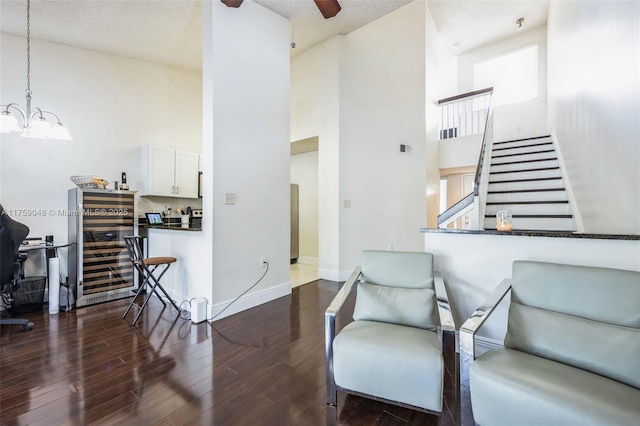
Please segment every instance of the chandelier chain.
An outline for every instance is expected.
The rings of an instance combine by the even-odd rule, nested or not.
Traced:
[[[26,62],[27,83],[25,91],[26,95],[26,104],[24,108],[16,103],[10,103],[6,105],[0,105],[1,110],[0,133],[6,133],[22,131],[22,136],[31,138],[44,139],[49,138],[54,139],[73,140],[68,131],[60,121],[60,118],[52,112],[43,110],[37,107],[32,107],[31,76],[30,77],[31,65],[31,31],[30,27],[31,21],[31,0],[26,0],[27,4],[26,11],[26,37],[27,41],[26,46],[27,55]],[[21,126],[12,111],[19,114],[23,120]],[[44,116],[52,116],[55,120],[51,123]]]
[[[29,97],[31,95],[30,82],[30,0],[27,0],[27,86],[26,93]]]

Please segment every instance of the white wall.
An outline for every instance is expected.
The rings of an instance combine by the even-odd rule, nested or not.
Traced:
[[[19,133],[0,134],[0,179],[1,203],[8,209],[42,209],[47,212],[67,208],[67,191],[75,185],[68,179],[72,175],[98,175],[111,182],[120,180],[120,172],[126,172],[131,190],[136,190],[140,185],[139,146],[149,143],[175,147],[196,152],[201,150],[201,105],[202,93],[201,73],[133,59],[32,39],[31,46],[33,105],[57,113],[73,135],[73,141],[23,139]],[[25,38],[0,32],[1,59],[0,104],[15,102],[25,107]],[[48,213],[44,216],[14,217],[30,227],[32,236],[54,235],[57,241],[67,241],[67,217]],[[62,274],[66,273],[66,250],[60,250]],[[177,208],[186,206],[187,201],[174,199]],[[199,201],[193,200],[190,204],[195,207]]]
[[[319,240],[318,245],[318,273],[320,278],[338,280],[339,260],[340,256],[339,245],[339,215],[340,211],[339,178],[338,168],[339,158],[339,63],[344,40],[344,36],[337,36],[291,59],[291,132],[290,137],[292,141],[318,136],[319,140],[318,159],[318,171],[319,175],[318,190],[319,194],[318,217]]]
[[[359,265],[361,251],[365,249],[386,249],[391,245],[397,250],[421,250],[422,240],[418,230],[426,224],[426,131],[437,134],[437,121],[426,123],[425,45],[427,8],[424,2],[418,0],[345,36],[336,37],[292,58],[291,141],[319,135],[319,277],[333,280],[344,280],[354,266]],[[399,154],[399,144],[411,144],[412,155]],[[430,96],[437,100],[435,77],[430,87],[433,91]],[[351,202],[351,208],[343,208],[345,199]],[[430,159],[437,156],[437,148],[433,148]],[[439,176],[435,165],[435,182]],[[433,34],[436,26],[430,21]]]
[[[425,233],[425,251],[433,253],[435,257],[435,268],[443,274],[458,330],[462,324],[486,298],[502,279],[511,277],[511,265],[514,260],[531,260],[569,264],[615,268],[640,271],[640,244],[636,241],[572,238],[551,238],[479,234],[431,233]],[[485,326],[481,334],[490,338],[502,341],[504,336],[506,320],[506,310],[502,309],[497,317]]]
[[[391,243],[395,250],[419,250],[423,244],[418,228],[425,226],[426,215],[425,188],[426,165],[425,84],[425,26],[426,6],[425,2],[413,2],[347,35],[345,39],[345,55],[340,64],[340,199],[351,201],[351,207],[341,209],[340,244],[340,267],[344,279],[353,267],[359,264],[362,249],[387,249]],[[411,155],[399,153],[399,144],[411,145]]]
[[[583,224],[585,232],[633,234],[640,233],[640,32],[640,2],[551,2],[549,7],[548,30],[549,72],[549,104],[550,122],[561,150]]]
[[[459,55],[458,62],[458,89],[461,94],[473,90],[473,65],[505,54],[529,45],[538,44],[538,98],[507,105],[498,106],[493,109],[494,129],[494,140],[500,141],[540,136],[549,134],[549,127],[547,123],[547,81],[546,26],[514,34],[502,40],[473,49]]]
[[[438,141],[438,148],[439,168],[443,169],[463,167],[476,167],[478,162],[480,151],[482,144],[482,134],[478,134],[443,140]]]
[[[425,157],[426,161],[426,227],[437,228],[437,217],[439,213],[440,171],[440,159],[439,132],[440,108],[437,102],[451,93],[457,94],[457,58],[439,35],[430,10],[426,6],[425,13],[425,77],[426,101],[425,105],[426,151]]]
[[[207,266],[207,259],[196,259],[201,268],[212,267],[213,274],[212,300],[214,307],[220,308],[254,284],[264,271],[260,266],[260,257],[267,256],[270,264],[269,272],[248,296],[261,292],[260,303],[290,293],[289,270],[290,198],[289,93],[289,26],[287,20],[250,0],[236,10],[219,2],[203,3],[205,33],[204,46],[204,127],[203,167],[205,183],[205,209],[211,208],[212,222],[203,224],[203,230],[212,240],[213,253],[212,264]],[[224,205],[225,193],[236,193],[236,205]],[[223,316],[235,311],[230,308]]]
[[[291,156],[291,183],[299,185],[299,254],[298,263],[318,264],[318,151],[312,151]]]

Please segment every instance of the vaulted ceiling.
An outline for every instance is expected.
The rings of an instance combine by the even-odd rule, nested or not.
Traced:
[[[32,0],[31,13],[31,32],[33,38],[162,63],[194,70],[201,69],[202,0]],[[490,41],[504,37],[516,30],[515,19],[525,17],[525,28],[537,27],[546,23],[548,0],[426,0],[438,30],[456,54]],[[319,43],[338,34],[347,34],[407,4],[411,0],[340,0],[342,10],[335,18],[324,19],[312,0],[253,0],[291,20],[291,35],[297,46],[291,50],[292,56],[299,54]],[[0,31],[20,35],[26,35],[26,0],[0,0]]]

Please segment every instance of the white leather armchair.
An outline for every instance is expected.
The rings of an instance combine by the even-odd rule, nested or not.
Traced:
[[[460,329],[461,395],[462,425],[615,425],[626,426],[640,423],[640,272],[592,267],[517,260],[513,265],[512,278],[501,283]],[[504,349],[491,350],[476,358],[475,337],[477,331],[509,291],[511,296]]]
[[[407,252],[365,251],[362,255],[362,266],[355,269],[325,313],[327,400],[328,405],[337,405],[337,390],[439,414],[443,412],[443,396],[445,359],[453,361],[449,368],[457,378],[455,356],[455,327],[442,278],[433,271],[433,255],[429,253]],[[354,320],[336,334],[336,317],[353,288],[357,288]]]

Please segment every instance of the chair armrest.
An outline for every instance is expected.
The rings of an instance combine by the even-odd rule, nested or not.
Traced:
[[[440,326],[442,331],[451,331],[455,333],[455,324],[451,310],[449,300],[442,276],[438,273],[434,273],[434,285],[437,301],[438,313],[440,321]]]
[[[511,279],[504,279],[493,291],[487,298],[463,324],[460,329],[460,348],[461,356],[465,353],[472,357],[471,360],[475,359],[475,334],[488,318],[505,296],[511,287]]]
[[[355,282],[360,276],[361,269],[358,265],[354,270],[349,278],[338,292],[325,312],[325,332],[326,380],[327,403],[331,405],[336,405],[336,387],[333,372],[333,342],[336,333],[335,324],[335,319],[337,314],[342,307],[347,298],[351,292]]]
[[[360,275],[361,268],[358,265],[354,270],[348,279],[343,286],[336,295],[329,306],[325,312],[325,318],[332,316],[333,318],[342,307],[352,289],[353,285]]]
[[[511,279],[504,279],[492,292],[487,298],[463,324],[460,329],[460,374],[461,410],[462,426],[470,426],[475,425],[472,412],[469,382],[469,369],[475,358],[475,334],[503,299],[507,293],[511,288]]]
[[[437,304],[439,320],[439,326],[437,332],[440,341],[443,359],[445,363],[445,370],[451,373],[453,380],[445,378],[444,383],[444,393],[453,392],[455,401],[459,401],[459,373],[458,364],[456,358],[456,330],[452,312],[443,278],[437,271],[434,275],[434,286]],[[444,420],[447,416],[443,414],[443,418],[442,425],[451,424]],[[457,414],[453,414],[453,419],[457,419]],[[443,413],[445,410],[443,404]]]

